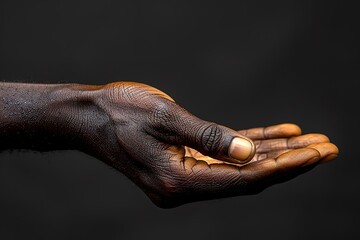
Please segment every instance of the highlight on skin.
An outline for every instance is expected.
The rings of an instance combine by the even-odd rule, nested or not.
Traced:
[[[136,184],[150,199],[156,205],[163,208],[169,208],[197,201],[259,193],[272,185],[287,181],[312,169],[320,163],[329,162],[338,156],[339,150],[326,135],[319,133],[303,134],[300,127],[292,123],[285,123],[271,126],[246,129],[237,131],[197,117],[179,105],[169,96],[156,88],[140,83],[121,81],[103,85],[57,84],[0,83],[0,150],[15,149],[30,149],[38,151],[48,151],[74,149],[92,156],[120,171]]]

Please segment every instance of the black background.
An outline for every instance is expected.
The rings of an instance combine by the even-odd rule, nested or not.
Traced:
[[[160,209],[153,205],[141,191],[123,175],[96,159],[78,152],[69,151],[48,153],[8,152],[0,154],[0,239],[7,239],[219,239],[316,239],[350,239],[359,238],[359,161],[357,154],[359,127],[359,72],[360,66],[358,8],[346,1],[119,1],[112,0],[94,1],[2,1],[0,5],[0,76],[3,81],[58,83],[74,82],[90,84],[102,84],[123,79],[146,83],[165,91],[181,105],[199,117],[237,129],[269,125],[284,122],[293,122],[302,126],[304,133],[319,132],[326,134],[340,149],[339,158],[289,182],[274,186],[257,195],[194,203],[168,210]]]

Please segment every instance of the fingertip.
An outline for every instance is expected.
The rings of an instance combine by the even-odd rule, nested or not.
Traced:
[[[339,150],[337,146],[334,144],[329,142],[326,142],[322,143],[317,143],[309,145],[307,148],[310,148],[315,149],[320,152],[322,158],[328,156],[326,155],[335,154],[339,154]]]
[[[338,157],[338,154],[331,154],[327,156],[320,161],[320,163],[326,163],[331,161]]]
[[[290,133],[292,133],[292,135],[301,135],[302,133],[302,128],[301,130],[300,126],[297,125],[292,123],[288,123],[286,124],[288,128]]]
[[[282,123],[284,124],[280,124],[273,126],[265,128],[265,132],[267,136],[274,137],[288,137],[301,135],[302,131],[300,127],[298,125],[291,123]]]
[[[328,162],[335,159],[339,154],[339,150],[337,146],[335,144],[328,142],[324,143],[320,143],[309,145],[308,148],[317,149],[315,150],[319,151],[321,159],[321,163]]]

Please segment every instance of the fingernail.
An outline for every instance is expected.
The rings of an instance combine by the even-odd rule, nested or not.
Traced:
[[[255,150],[255,145],[250,141],[244,138],[239,137],[235,137],[232,141],[229,148],[228,155],[232,158],[237,160],[241,163],[245,163],[251,160],[254,154]]]

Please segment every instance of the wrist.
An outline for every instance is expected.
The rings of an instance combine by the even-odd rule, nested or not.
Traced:
[[[85,116],[89,115],[89,108],[93,108],[92,99],[93,101],[97,87],[77,84],[35,84],[13,83],[0,83],[0,109],[2,113],[0,117],[0,137],[1,149],[30,149],[42,151],[58,150],[63,149],[76,149],[82,144],[81,140],[82,134],[87,125]]]

